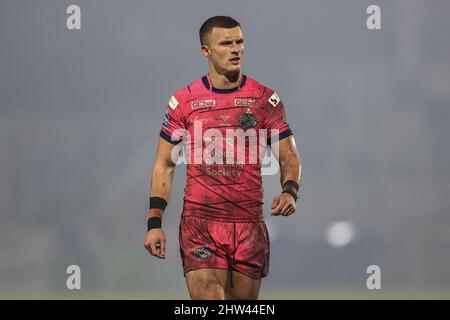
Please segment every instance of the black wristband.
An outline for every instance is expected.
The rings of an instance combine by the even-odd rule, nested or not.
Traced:
[[[160,210],[164,211],[167,205],[167,201],[164,199],[160,197],[150,197],[149,200],[149,207],[150,209],[155,208],[162,209]]]
[[[298,196],[296,195],[298,194],[293,191],[288,189],[287,190],[283,190],[282,193],[286,193],[290,194],[294,199],[296,203],[297,202]]]
[[[297,192],[298,194],[299,185],[296,181],[292,180],[287,180],[287,181],[283,183],[282,189],[283,189],[282,193],[287,193],[291,195],[294,198],[295,202],[297,201],[298,197]]]
[[[292,180],[288,180],[282,185],[282,189],[285,190],[286,187],[290,186],[294,187],[297,192],[298,192],[299,188],[299,184],[296,181]]]
[[[150,217],[148,220],[148,231],[152,230],[150,229],[161,228],[162,223],[162,219],[159,217]]]

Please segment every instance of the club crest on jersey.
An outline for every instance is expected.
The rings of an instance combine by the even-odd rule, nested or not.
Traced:
[[[258,107],[259,105],[257,100],[252,98],[235,98],[234,101],[234,105],[240,107]]]
[[[247,109],[247,112],[239,116],[239,123],[242,128],[246,129],[254,127],[259,123],[259,121],[256,115],[251,112],[250,109]]]
[[[192,252],[197,258],[204,259],[209,257],[212,255],[212,251],[209,247],[205,246],[203,247],[202,247],[192,250]]]
[[[191,104],[192,109],[196,109],[208,107],[216,106],[216,101],[215,99],[212,99],[208,100],[200,100],[192,101]]]

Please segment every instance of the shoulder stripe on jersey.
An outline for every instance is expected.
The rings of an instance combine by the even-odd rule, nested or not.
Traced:
[[[293,135],[293,133],[291,129],[287,129],[289,130],[286,130],[280,133],[278,136],[279,137],[278,140],[281,140],[291,135]]]
[[[166,133],[162,130],[160,132],[160,137],[167,141],[168,142],[174,145],[180,144],[179,143],[183,140],[175,141],[174,142],[171,138],[171,136]]]
[[[285,138],[289,136],[293,135],[293,133],[291,129],[288,129],[278,134],[278,136],[274,137],[274,142],[280,141]],[[267,140],[267,146],[270,146],[272,141],[270,137],[268,137]]]

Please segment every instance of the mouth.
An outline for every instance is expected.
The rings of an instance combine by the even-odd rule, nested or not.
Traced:
[[[230,61],[230,62],[234,64],[239,64],[240,62],[240,57],[235,57],[228,60]]]

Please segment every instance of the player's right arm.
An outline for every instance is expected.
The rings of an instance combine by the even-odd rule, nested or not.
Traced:
[[[168,102],[166,114],[164,116],[160,134],[159,142],[156,155],[156,159],[153,168],[149,194],[150,198],[154,197],[163,198],[157,200],[160,202],[162,201],[169,202],[175,168],[180,149],[178,145],[181,142],[183,130],[185,130],[184,119],[179,101],[181,101],[181,97],[173,95]],[[150,226],[144,245],[151,254],[162,259],[165,258],[166,241],[164,233],[160,227]],[[149,218],[155,217],[162,219],[163,213],[163,209],[155,208],[153,201],[148,213]],[[159,203],[156,207],[161,207]]]
[[[153,168],[149,193],[149,197],[159,197],[165,199],[168,203],[172,187],[172,183],[176,165],[172,160],[171,156],[174,148],[177,148],[177,146],[168,142],[164,139],[160,137],[155,162]],[[154,256],[164,259],[165,257],[166,239],[162,228],[156,228],[149,231],[145,240],[144,245],[149,252]],[[148,212],[149,218],[154,217],[163,218],[163,210],[156,208],[151,208]]]

